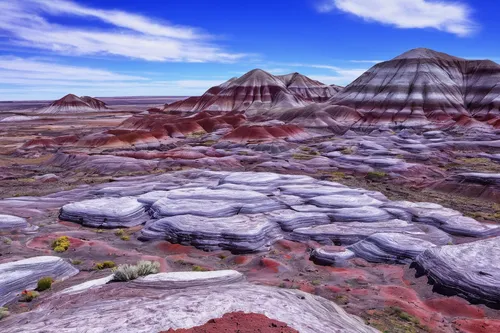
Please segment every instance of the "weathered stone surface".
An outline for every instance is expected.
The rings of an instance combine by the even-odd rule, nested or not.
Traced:
[[[376,233],[399,233],[425,240],[431,241],[435,244],[446,244],[450,239],[446,234],[430,226],[423,226],[418,224],[414,224],[401,220],[390,220],[383,222],[362,223],[358,222],[344,223],[338,222],[331,224],[312,227],[295,229],[289,236],[292,240],[301,241],[313,240],[322,244],[333,245],[349,245],[360,241]]]
[[[413,237],[409,234],[395,233],[377,233],[370,236],[365,239],[350,246],[349,249],[359,257],[371,262],[392,263],[409,263],[421,253],[427,249],[435,246],[436,245],[428,241]]]
[[[337,331],[345,333],[375,333],[377,330],[364,324],[362,320],[348,314],[333,302],[301,291],[256,285],[232,280],[224,282],[229,276],[235,276],[240,273],[224,273],[218,278],[219,284],[199,285],[209,275],[222,274],[217,272],[194,273],[184,272],[173,278],[173,273],[148,276],[129,284],[119,283],[108,284],[95,291],[89,291],[76,294],[61,294],[48,299],[37,308],[29,312],[9,317],[2,321],[2,328],[5,333],[36,332],[45,332],[49,326],[51,330],[63,333],[75,332],[82,328],[92,327],[92,332],[98,333],[111,332],[129,333],[158,332],[170,329],[187,328],[201,325],[213,318],[237,311],[264,314],[270,318],[281,321],[302,333],[320,333]]]
[[[437,247],[428,249],[416,258],[416,262],[420,265],[430,278],[440,286],[454,290],[463,296],[478,301],[500,304],[500,237],[496,237],[491,239],[479,240],[470,243]]]
[[[283,230],[288,231],[292,231],[297,228],[309,227],[318,225],[322,225],[331,223],[330,219],[327,214],[321,213],[315,213],[299,212],[292,210],[278,210],[266,215],[270,220],[279,224]]]
[[[147,224],[142,231],[142,238],[147,239],[165,239],[171,242],[194,246],[198,248],[206,250],[225,249],[238,252],[250,252],[268,249],[271,244],[276,240],[282,237],[279,228],[277,224],[269,221],[264,215],[236,215],[228,217],[218,218],[213,218],[190,215],[181,215],[169,217]]]
[[[21,230],[26,229],[30,227],[26,219],[19,217],[11,215],[0,214],[0,231]]]
[[[147,221],[149,217],[146,212],[144,205],[137,201],[137,199],[130,197],[122,197],[120,198],[104,198],[94,199],[68,204],[63,206],[60,213],[60,219],[80,223],[86,226],[107,228],[128,227],[139,225]]]
[[[2,264],[0,264],[0,307],[15,299],[17,294],[26,289],[31,289],[35,287],[40,278],[50,276],[57,280],[63,280],[77,274],[78,270],[68,263],[59,257],[47,256],[40,256]]]
[[[319,207],[336,208],[353,208],[365,206],[379,206],[383,203],[378,200],[363,194],[364,195],[334,195],[320,196],[310,199],[308,202]]]

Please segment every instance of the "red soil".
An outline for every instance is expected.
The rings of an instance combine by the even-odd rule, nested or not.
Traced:
[[[210,320],[204,325],[187,329],[171,329],[161,333],[237,333],[235,332],[242,333],[298,333],[298,331],[287,326],[287,324],[274,320],[270,319],[264,315],[251,313],[247,314],[242,312],[226,313],[222,318],[212,319]]]
[[[236,142],[244,142],[254,140],[271,141],[277,139],[282,139],[287,138],[291,139],[296,138],[302,138],[307,136],[303,129],[297,126],[293,125],[280,125],[276,126],[241,126],[235,129],[227,135],[223,137],[224,140]]]
[[[500,332],[500,320],[478,319],[471,320],[464,319],[454,321],[454,325],[458,332],[465,333],[489,333]]]

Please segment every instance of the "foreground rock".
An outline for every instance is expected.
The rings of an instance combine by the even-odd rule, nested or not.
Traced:
[[[0,307],[15,299],[17,294],[26,289],[34,289],[39,279],[43,277],[51,277],[55,280],[63,280],[77,274],[78,270],[68,263],[59,257],[47,256],[42,256],[1,264],[0,265]]]
[[[99,290],[92,290],[75,294],[58,294],[42,302],[39,307],[30,312],[12,316],[2,321],[2,330],[7,333],[20,332],[45,332],[49,326],[52,331],[64,333],[77,331],[84,327],[89,327],[89,317],[93,332],[118,332],[122,333],[155,332],[199,326],[214,318],[222,317],[225,313],[243,312],[267,315],[271,319],[286,323],[290,327],[302,333],[344,332],[349,333],[373,333],[378,331],[366,325],[359,318],[349,315],[334,303],[323,298],[299,291],[250,284],[245,282],[223,281],[224,277],[239,274],[227,271],[217,278],[219,283],[212,285],[200,285],[195,280],[204,279],[215,272],[191,272],[177,278],[177,285],[162,285],[160,281],[166,278],[157,279],[154,275],[133,283],[113,283],[102,286]],[[179,285],[184,279],[185,285]]]
[[[472,243],[439,247],[428,249],[417,257],[416,261],[427,274],[438,286],[447,289],[451,289],[459,294],[472,300],[500,305],[500,237],[476,241]]]
[[[227,249],[237,252],[253,252],[261,250],[267,250],[274,241],[282,237],[280,233],[277,224],[271,222],[263,215],[257,214],[255,215],[236,215],[224,218],[209,218],[192,215],[182,215],[164,218],[153,223],[144,230],[143,231],[143,238],[149,239],[162,238],[174,243],[178,243],[188,245],[192,245],[205,250]]]

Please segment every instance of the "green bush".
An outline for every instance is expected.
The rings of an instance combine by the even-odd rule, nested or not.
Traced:
[[[62,236],[53,241],[52,245],[52,249],[56,252],[60,253],[64,252],[68,250],[70,246],[70,242],[68,237],[66,236]]]
[[[52,284],[54,281],[52,277],[44,277],[39,280],[37,284],[36,291],[37,291],[41,292],[46,290],[51,289]]]
[[[123,281],[123,282],[132,280],[136,279],[141,276],[144,276],[158,273],[160,269],[160,263],[155,261],[140,261],[135,265],[131,265],[127,264],[118,266],[115,270],[113,277],[113,281]]]
[[[112,268],[116,267],[116,264],[112,261],[105,261],[101,263],[96,263],[95,267],[97,268],[95,269],[101,270],[105,269]]]

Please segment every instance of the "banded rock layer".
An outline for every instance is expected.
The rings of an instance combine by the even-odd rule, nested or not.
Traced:
[[[102,111],[108,109],[105,103],[95,98],[87,96],[79,97],[72,94],[68,94],[62,98],[52,103],[47,107],[38,110],[38,113],[50,114],[67,113],[74,113],[91,112]]]
[[[1,264],[0,265],[0,307],[15,299],[19,293],[26,289],[31,289],[36,287],[38,280],[44,277],[51,277],[57,280],[63,280],[77,274],[78,270],[68,263],[59,257],[47,256],[42,256]]]
[[[298,107],[317,102],[324,102],[336,94],[342,88],[335,86],[330,86],[306,77],[298,73],[280,76],[274,76],[260,69],[255,69],[238,78],[233,78],[219,86],[213,87],[200,97],[193,97],[165,106],[165,111],[246,111],[254,115],[258,110],[281,109]]]

